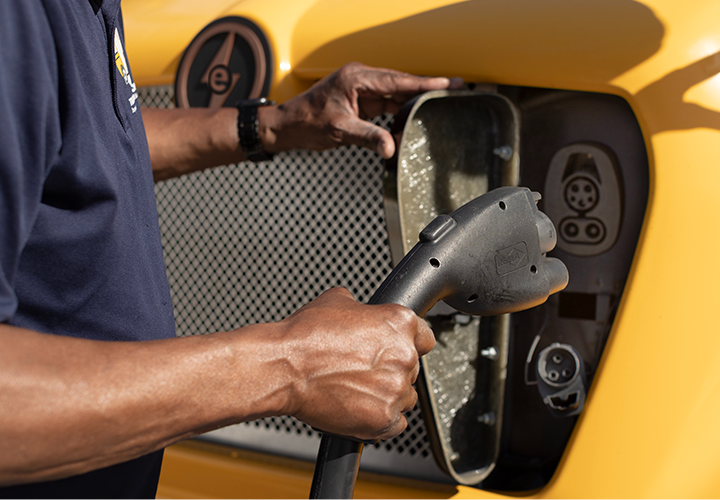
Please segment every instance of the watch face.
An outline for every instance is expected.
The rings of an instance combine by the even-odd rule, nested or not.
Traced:
[[[176,106],[184,108],[193,107],[212,107],[233,106],[240,100],[258,98],[267,94],[272,76],[271,54],[266,37],[258,27],[248,20],[237,17],[228,17],[217,20],[205,27],[188,46],[179,66],[175,83]]]

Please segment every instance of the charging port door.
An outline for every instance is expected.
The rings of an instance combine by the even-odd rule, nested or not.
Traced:
[[[398,145],[396,156],[387,163],[385,190],[385,208],[392,253],[395,264],[416,244],[420,231],[438,215],[449,214],[467,202],[494,188],[517,184],[519,139],[517,112],[510,100],[494,92],[474,91],[436,91],[427,93],[408,103],[396,116],[392,131]],[[493,470],[499,452],[508,351],[509,321],[507,315],[491,318],[471,318],[440,302],[426,316],[438,340],[436,348],[422,359],[422,371],[418,381],[418,391],[428,434],[436,461],[459,484],[478,484]]]

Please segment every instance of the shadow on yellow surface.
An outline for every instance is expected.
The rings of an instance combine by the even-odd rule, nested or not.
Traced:
[[[720,113],[699,104],[688,102],[684,99],[685,94],[693,87],[717,75],[720,71],[720,52],[716,52],[686,66],[671,72],[637,92],[634,97],[640,102],[653,103],[661,112],[650,113],[646,114],[653,132],[658,133],[670,130],[685,130],[695,128],[710,128],[720,130]]]
[[[197,441],[188,441],[167,448],[163,464],[157,498],[307,498],[310,490],[314,464],[307,462],[270,456]],[[355,492],[355,498],[450,498],[458,492],[453,486],[383,476],[361,472]]]
[[[553,82],[568,85],[570,80],[590,82],[607,82],[649,58],[660,49],[665,31],[663,25],[649,7],[630,0],[592,0],[581,2],[569,0],[551,0],[540,2],[532,0],[471,0],[434,9],[398,20],[327,40],[318,40],[317,26],[326,21],[348,18],[339,1],[319,0],[298,23],[293,37],[296,59],[295,72],[311,72],[327,67],[337,67],[349,60],[359,59],[367,64],[394,67],[401,63],[405,71],[426,74],[430,71],[434,74],[460,75],[471,81],[489,81],[501,83],[553,87]]]
[[[719,82],[705,92],[703,101],[715,101],[714,110],[700,103],[689,102],[686,95],[693,87],[707,82],[720,73],[720,51],[700,58],[689,55],[699,39],[709,38],[703,33],[683,33],[672,39],[666,38],[666,29],[654,11],[646,5],[632,0],[591,0],[580,2],[569,0],[549,0],[541,3],[531,0],[470,0],[436,8],[400,19],[336,36],[326,32],[318,33],[318,26],[348,17],[351,7],[329,0],[318,0],[299,21],[293,34],[295,74],[306,79],[319,78],[350,60],[357,60],[367,64],[401,69],[412,73],[461,76],[468,81],[550,88],[562,88],[618,94],[631,101],[648,134],[696,128],[720,129],[720,104],[716,98]],[[660,64],[636,77],[631,86],[621,91],[616,79],[661,53],[670,63]],[[372,5],[382,0],[368,0]]]

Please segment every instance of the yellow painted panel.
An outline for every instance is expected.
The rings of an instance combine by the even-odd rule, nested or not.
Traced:
[[[611,80],[651,56],[660,48],[664,30],[662,24],[646,5],[626,0],[550,0],[539,2],[532,0],[478,0],[458,2],[421,11],[406,7],[408,14],[400,19],[395,15],[385,16],[381,1],[361,2],[341,2],[320,0],[297,24],[293,47],[298,71],[307,76],[318,76],[350,60],[357,59],[369,64],[393,67],[415,73],[458,75],[469,80],[551,87],[564,86],[589,90],[607,90]],[[331,19],[342,19],[343,34],[335,27],[326,37],[322,27]],[[375,12],[375,24],[369,27],[363,12]]]
[[[307,498],[310,490],[314,464],[306,462],[280,458],[193,441],[189,441],[168,448],[165,453],[158,492],[158,498]],[[356,487],[355,498],[451,498],[457,491],[455,487],[361,473]]]
[[[600,497],[716,497],[720,491],[718,475],[706,473],[720,461],[720,436],[716,423],[720,408],[720,338],[717,325],[719,270],[706,251],[720,244],[720,213],[717,209],[715,187],[720,180],[720,171],[713,166],[712,158],[720,158],[720,132],[715,129],[660,134],[653,139],[656,163],[651,206],[638,256],[613,333],[587,405],[567,454],[552,485],[543,492],[543,496]]]
[[[140,86],[168,84],[173,82],[178,63],[186,47],[200,30],[227,9],[238,2],[235,0],[205,0],[200,4],[194,0],[124,0],[122,4],[126,38],[126,47],[136,84]]]
[[[643,131],[651,162],[650,201],[637,256],[604,358],[576,431],[553,481],[534,497],[720,497],[720,431],[717,423],[720,412],[720,268],[714,258],[720,246],[720,214],[717,191],[720,184],[720,2],[707,0],[680,2],[673,0],[493,0],[445,1],[257,0],[238,2],[206,1],[196,13],[187,2],[124,1],[131,64],[138,84],[168,83],[183,47],[214,16],[233,14],[251,18],[267,32],[279,65],[271,96],[284,101],[350,59],[425,74],[459,75],[471,81],[604,92],[620,95],[631,104]],[[309,488],[312,466],[245,455],[234,457],[181,444],[168,450],[160,490],[161,495],[183,497],[306,497]],[[359,487],[358,497],[421,497],[425,487],[380,483],[379,478],[365,476]],[[431,492],[439,497],[474,498],[495,496],[469,487]],[[164,34],[152,19],[167,21],[171,27]]]

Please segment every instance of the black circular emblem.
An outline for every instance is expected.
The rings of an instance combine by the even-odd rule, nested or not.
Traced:
[[[232,80],[232,73],[229,67],[220,63],[209,72],[208,85],[212,93],[224,95],[230,91]]]
[[[239,100],[263,97],[268,93],[272,77],[272,60],[269,45],[263,32],[251,21],[238,17],[225,17],[217,20],[207,26],[195,37],[186,50],[179,65],[175,82],[175,99],[177,108],[234,106]]]

